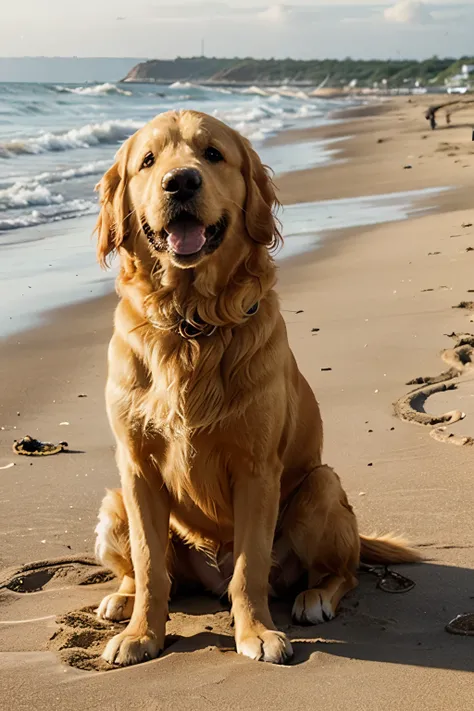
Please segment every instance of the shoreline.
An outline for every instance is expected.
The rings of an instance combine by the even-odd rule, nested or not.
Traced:
[[[459,191],[464,191],[463,198],[467,202],[468,196],[466,192],[471,183],[469,173],[464,168],[474,166],[474,145],[471,140],[472,136],[471,124],[466,123],[432,131],[423,119],[424,110],[429,103],[426,97],[409,98],[403,97],[378,105],[348,109],[347,119],[331,125],[289,131],[284,140],[291,142],[314,138],[337,142],[349,133],[349,137],[339,144],[339,161],[320,167],[318,172],[317,197],[321,200],[333,198],[335,185],[340,198],[357,197],[452,185]],[[282,202],[292,202],[296,199],[307,203],[314,199],[314,188],[310,181],[310,171],[300,170],[279,177],[278,185]],[[403,148],[401,153],[399,141],[394,140],[394,133],[403,136]],[[351,169],[347,171],[347,162],[351,162]],[[282,138],[275,137],[276,142]],[[394,124],[398,127],[395,133]],[[465,119],[471,118],[471,113]]]
[[[328,231],[323,223],[328,219],[335,219],[346,207],[336,200],[356,200],[360,204],[348,203],[348,212],[352,212],[354,223],[348,218],[342,228],[349,230],[359,228],[361,218],[356,216],[371,199],[379,213],[381,223],[390,221],[391,211],[386,209],[384,214],[380,200],[398,200],[408,216],[412,209],[457,209],[463,206],[468,196],[461,196],[460,189],[446,191],[442,197],[418,194],[420,183],[412,190],[406,190],[404,180],[398,180],[390,186],[396,190],[361,192],[357,189],[358,182],[349,189],[340,191],[341,181],[339,176],[347,176],[346,164],[352,159],[368,123],[393,111],[393,101],[362,106],[350,106],[330,114],[326,123],[315,127],[284,130],[264,142],[262,150],[265,157],[269,150],[283,149],[275,154],[276,168],[293,160],[293,166],[303,161],[309,163],[304,151],[315,150],[314,164],[306,169],[283,172],[276,177],[281,199],[287,209],[283,216],[284,230],[288,237],[285,246],[287,252],[279,255],[278,260],[290,261],[302,253],[309,255],[313,249],[320,250],[326,241],[333,238],[334,228]],[[114,290],[112,276],[97,269],[92,246],[85,238],[86,233],[92,234],[96,216],[90,215],[21,230],[16,237],[2,242],[2,247],[20,267],[21,282],[15,275],[10,288],[8,283],[9,275],[5,272],[2,283],[4,301],[8,302],[15,293],[15,306],[11,316],[6,310],[0,320],[0,342],[33,328],[39,328],[53,318],[61,298],[68,299],[70,305],[88,302],[98,296],[106,296]],[[46,273],[50,267],[55,280],[52,292],[46,278],[36,276],[34,265],[43,261]],[[300,146],[300,156],[289,160],[287,151],[296,144]],[[29,244],[30,261],[23,262],[22,250]],[[79,263],[67,261],[72,250],[79,255]],[[317,191],[310,191],[301,189],[301,182],[317,187]],[[335,186],[321,194],[319,182]],[[43,251],[45,243],[52,256],[44,261]],[[67,250],[60,254],[65,239],[69,240]],[[35,314],[38,299],[42,299],[39,314]],[[297,212],[307,215],[305,225]],[[326,217],[322,214],[327,209],[335,213]],[[372,215],[365,224],[369,227],[374,221]],[[446,187],[435,181],[434,187],[442,189]],[[38,252],[37,258],[31,258],[31,251]],[[16,321],[23,321],[21,326],[12,325]],[[332,179],[336,170],[337,180]],[[61,275],[61,283],[56,275]]]
[[[464,711],[470,704],[473,683],[466,673],[473,670],[470,640],[445,634],[444,625],[457,614],[472,609],[474,531],[472,527],[472,449],[434,441],[427,428],[396,420],[392,403],[407,392],[410,378],[437,374],[446,368],[438,353],[453,344],[447,334],[472,330],[467,310],[453,308],[474,289],[473,252],[472,170],[463,170],[455,160],[470,161],[471,143],[460,126],[423,139],[422,106],[398,100],[378,118],[351,119],[347,161],[343,167],[318,167],[293,183],[287,175],[278,180],[283,198],[343,194],[372,185],[374,194],[381,185],[420,184],[431,167],[433,187],[460,184],[448,193],[431,198],[430,211],[396,222],[333,231],[320,248],[280,263],[278,289],[291,345],[301,369],[321,404],[325,430],[325,458],[341,477],[364,533],[398,531],[424,547],[429,563],[399,569],[417,584],[407,595],[387,595],[377,589],[373,576],[361,575],[360,587],[344,601],[340,617],[325,626],[293,628],[286,603],[277,604],[274,617],[295,642],[295,662],[288,670],[254,663],[234,654],[227,612],[220,602],[205,597],[182,601],[172,608],[169,630],[174,636],[163,659],[104,675],[63,666],[49,639],[59,628],[53,617],[97,602],[114,584],[78,585],[78,566],[29,596],[4,588],[0,597],[0,676],[10,710],[47,707],[63,711],[84,708],[103,711],[103,698],[114,698],[120,711],[156,698],[159,710],[199,711],[206,708],[287,708],[289,698],[296,711],[312,708],[316,691],[320,704],[337,711],[351,707],[377,711],[405,698],[419,711]],[[104,488],[118,485],[112,437],[106,419],[103,392],[115,294],[60,310],[45,325],[4,341],[0,356],[4,393],[0,403],[0,467],[12,461],[16,466],[1,472],[0,528],[2,568],[40,560],[91,553],[97,512]],[[462,407],[467,416],[452,431],[474,434],[474,382],[462,378],[457,390],[431,397],[425,409],[436,413]],[[67,439],[75,453],[31,461],[11,454],[12,439],[27,434],[54,441]],[[400,157],[409,153],[422,140],[426,164],[418,177],[400,168]],[[372,124],[383,120],[386,143],[378,144]],[[435,150],[445,140],[458,149]]]
[[[318,253],[341,232],[350,236],[352,231],[364,226],[367,230],[378,225],[407,220],[414,213],[421,212],[427,214],[444,208],[460,197],[453,188],[442,187],[425,190],[373,195],[350,198],[298,203],[287,202],[282,208],[281,218],[284,226],[285,245],[276,256],[276,262],[283,267],[299,257],[313,259],[313,253]],[[34,329],[41,329],[60,313],[69,308],[107,299],[114,292],[116,261],[108,271],[101,271],[95,261],[93,245],[88,245],[83,238],[87,231],[93,233],[93,226],[89,217],[75,218],[73,226],[65,235],[68,239],[75,238],[83,253],[83,266],[61,271],[62,282],[55,282],[52,292],[48,279],[40,279],[33,273],[28,276],[22,275],[22,283],[15,274],[12,279],[13,287],[23,299],[21,311],[5,311],[0,318],[0,343],[4,343]],[[32,234],[17,243],[3,244],[4,249],[19,253],[30,243],[30,249],[43,250],[44,232],[42,238],[36,237],[37,228],[30,228]],[[61,268],[61,260],[55,255],[50,257],[53,276]],[[4,280],[0,292],[0,298],[10,292],[8,281]],[[58,305],[59,295],[67,298],[68,302]],[[30,268],[34,273],[36,261],[30,259]],[[53,225],[60,236],[64,234],[64,230]],[[38,297],[41,293],[43,299],[38,307]],[[81,279],[74,283],[74,277]]]

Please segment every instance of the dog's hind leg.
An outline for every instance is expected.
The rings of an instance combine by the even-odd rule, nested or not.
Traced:
[[[293,608],[293,616],[296,622],[303,624],[315,624],[332,619],[336,615],[338,606],[343,596],[357,585],[356,572],[359,564],[360,544],[356,518],[348,501],[338,477],[330,467],[323,465],[315,468],[309,473],[294,496],[284,516],[282,524],[282,532],[308,573],[308,590],[301,592],[296,598]]]
[[[102,502],[99,514],[99,522],[96,527],[96,541],[95,550],[97,559],[106,567],[114,573],[120,582],[118,591],[105,597],[100,604],[97,611],[99,617],[115,621],[129,620],[132,614],[135,596],[135,583],[130,551],[128,521],[121,490],[108,490]]]

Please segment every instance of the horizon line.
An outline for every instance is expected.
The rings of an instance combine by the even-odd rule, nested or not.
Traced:
[[[164,57],[112,56],[108,55],[104,56],[86,55],[82,56],[74,55],[24,55],[6,56],[0,55],[0,60],[9,60],[52,59],[62,60],[66,59],[81,60],[128,60],[151,61],[171,61],[193,59],[252,59],[256,61],[290,61],[313,62],[332,61],[345,62],[349,61],[366,62],[374,61],[389,62],[415,61],[420,63],[434,58],[434,54],[421,59],[409,56],[401,57],[391,57],[387,58],[375,57],[368,58],[348,57],[341,58],[333,57],[314,58],[280,57],[268,56],[270,57],[257,57],[250,55],[241,56],[237,55],[231,56],[223,56],[211,55],[207,56],[199,55]],[[448,60],[457,61],[464,58],[474,59],[474,54],[470,56],[468,55],[448,55],[441,57],[435,57],[441,61]]]

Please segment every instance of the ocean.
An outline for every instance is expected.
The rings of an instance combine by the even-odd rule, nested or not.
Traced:
[[[97,198],[93,191],[94,185],[113,160],[117,148],[123,141],[158,113],[177,108],[192,108],[204,111],[221,119],[247,136],[277,173],[308,167],[329,160],[332,153],[326,150],[324,144],[298,145],[290,150],[283,147],[265,148],[265,139],[278,132],[296,126],[313,125],[327,121],[329,112],[347,104],[347,100],[329,101],[309,97],[301,91],[284,88],[267,93],[258,88],[240,89],[212,88],[186,83],[177,83],[171,86],[122,84],[109,83],[84,85],[24,84],[2,83],[0,87],[0,233],[36,225],[59,221],[97,212]]]

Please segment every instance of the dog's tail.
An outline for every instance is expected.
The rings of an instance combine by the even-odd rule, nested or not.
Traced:
[[[360,557],[362,562],[380,564],[413,563],[421,561],[422,557],[420,553],[409,545],[403,538],[389,534],[382,536],[360,536],[361,550]]]

